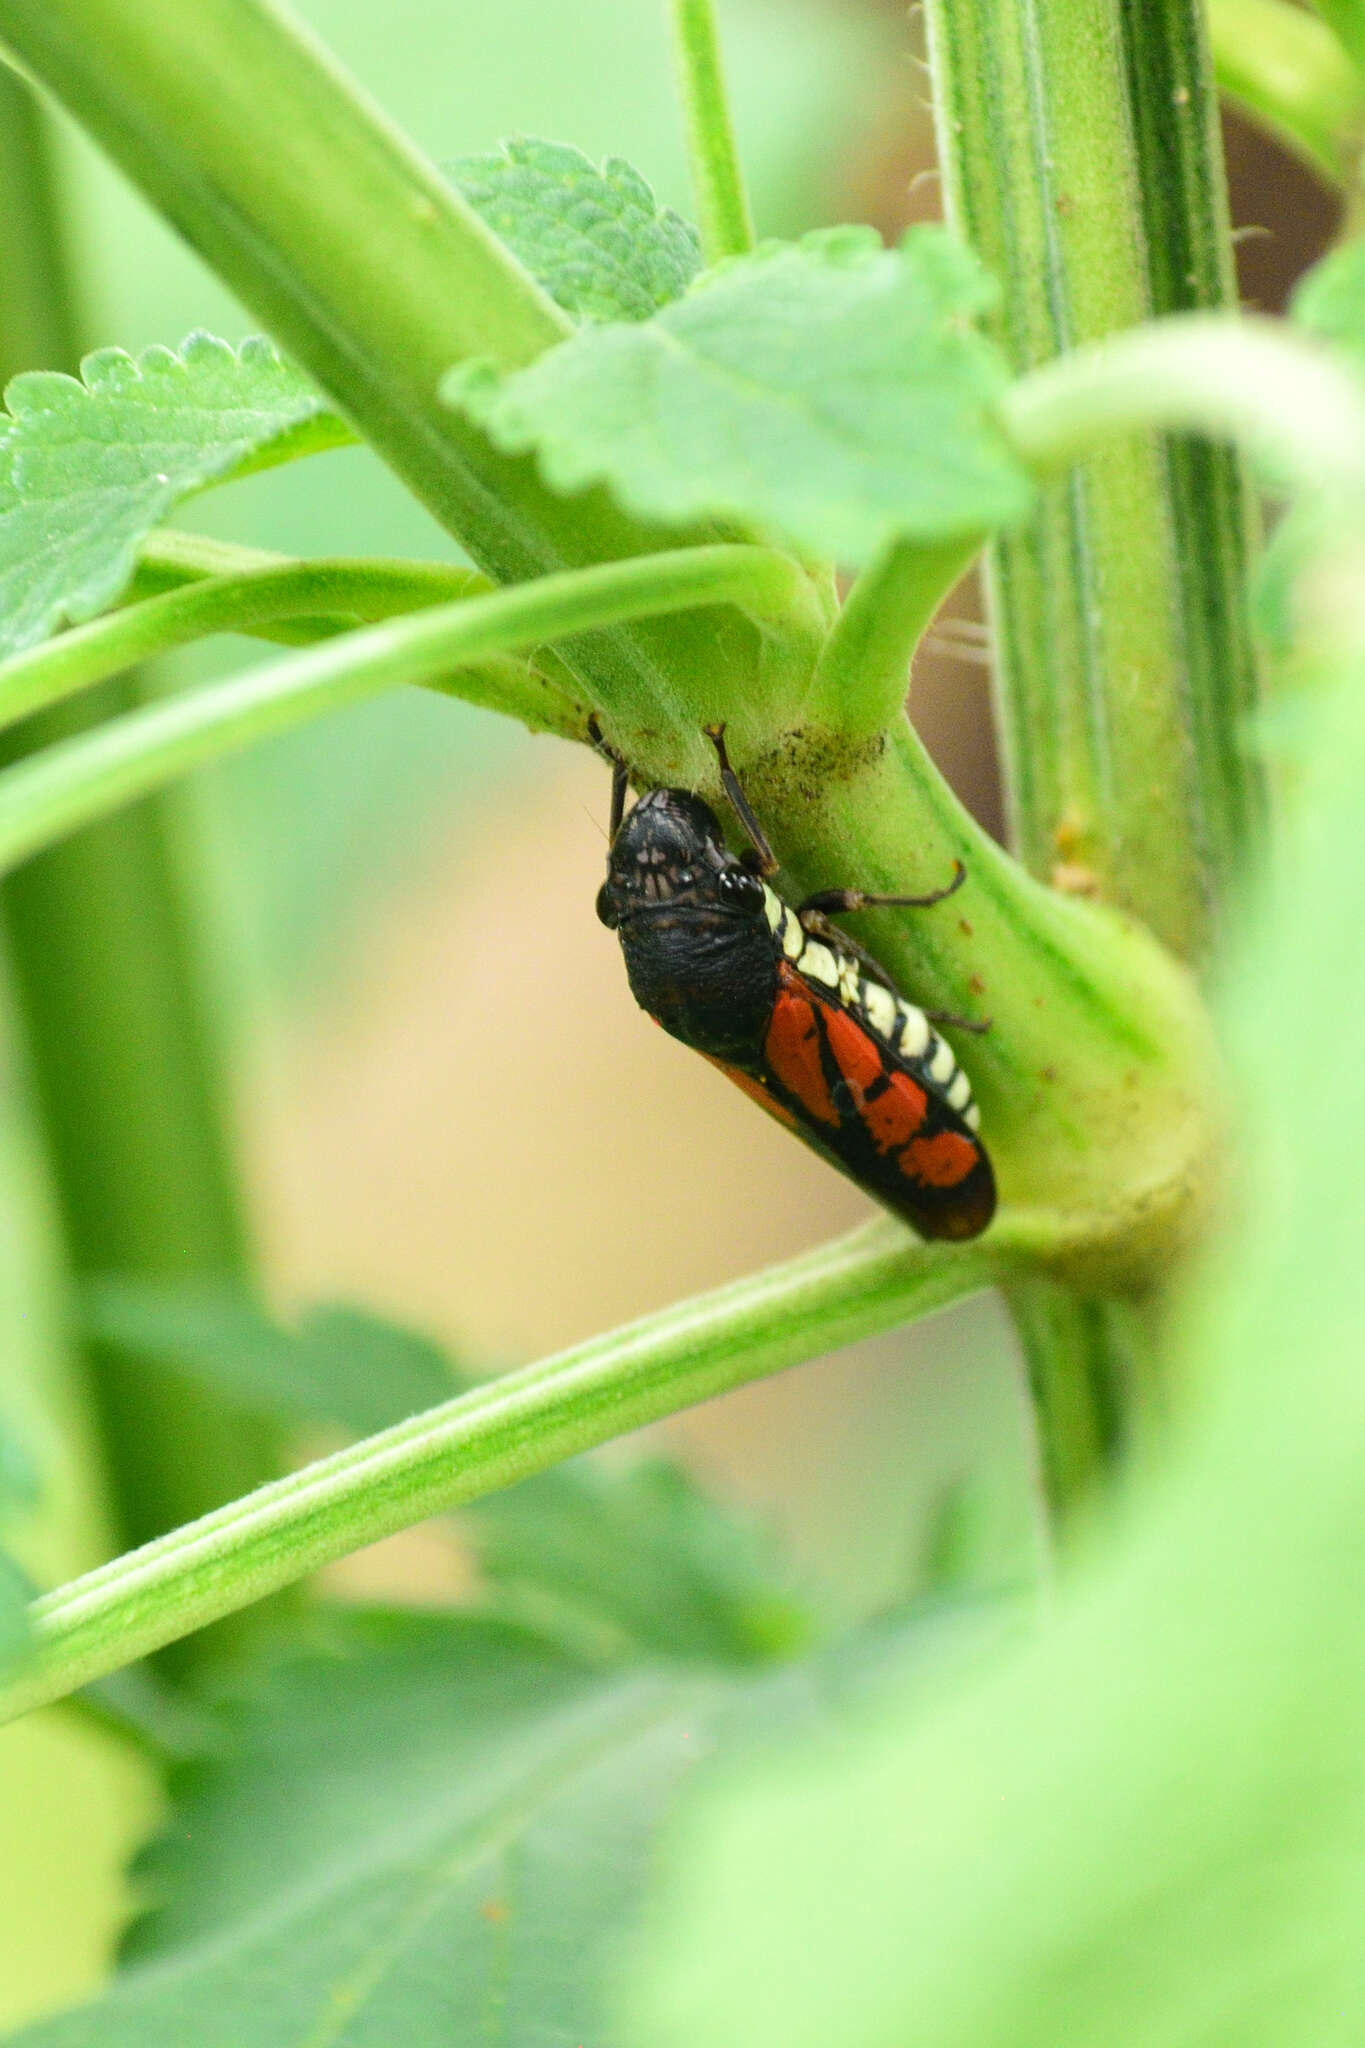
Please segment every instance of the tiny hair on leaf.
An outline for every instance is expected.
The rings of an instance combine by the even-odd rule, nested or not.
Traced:
[[[469,204],[565,312],[580,321],[642,320],[683,294],[702,267],[701,243],[697,231],[670,208],[660,207],[646,180],[621,158],[607,158],[600,169],[571,145],[514,137],[493,153],[460,157],[444,168]]]

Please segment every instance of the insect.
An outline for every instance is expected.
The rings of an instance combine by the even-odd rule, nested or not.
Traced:
[[[673,1036],[705,1055],[743,1091],[928,1239],[967,1239],[984,1231],[996,1208],[993,1172],[977,1134],[980,1114],[951,1048],[933,1027],[931,1017],[904,1000],[872,958],[828,921],[831,915],[885,904],[927,907],[950,895],[966,878],[960,863],[950,884],[925,896],[871,896],[857,890],[820,892],[792,910],[767,883],[778,864],[726,755],[722,728],[707,728],[719,758],[723,785],[752,845],[742,858],[727,850],[715,812],[697,795],[675,787],[651,790],[625,813],[627,767],[615,756],[608,876],[597,897],[597,914],[620,938],[631,990],[640,1006]]]

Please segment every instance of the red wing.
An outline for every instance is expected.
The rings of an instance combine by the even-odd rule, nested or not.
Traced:
[[[929,1238],[967,1238],[985,1228],[995,1210],[995,1189],[989,1161],[978,1140],[924,1070],[901,1060],[850,1011],[812,987],[785,962],[764,1045],[764,1070],[754,1075],[725,1065],[721,1068],[752,1097],[840,1165],[854,1179]]]

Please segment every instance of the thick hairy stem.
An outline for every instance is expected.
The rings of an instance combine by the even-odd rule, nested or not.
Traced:
[[[1263,797],[1239,727],[1256,686],[1243,609],[1249,511],[1237,454],[1134,437],[1110,443],[1044,492],[1035,518],[992,550],[988,571],[1008,808],[1016,847],[1032,871],[1134,911],[1184,960],[1204,957],[1233,865],[1258,831]],[[1060,0],[927,0],[941,160],[950,214],[1004,284],[998,336],[1022,373],[1167,310],[1225,304],[1231,294],[1227,226],[1212,81],[1198,0],[1106,0],[1081,8]],[[1112,1350],[1113,1369],[1090,1372],[1091,1388],[1122,1389],[1132,1348],[1113,1308],[1057,1293],[1044,1318],[1020,1303],[1046,1471],[1056,1480],[1059,1509],[1071,1501],[1078,1443],[1097,1471],[1123,1436],[1099,1411],[1079,1430],[1065,1361]]]

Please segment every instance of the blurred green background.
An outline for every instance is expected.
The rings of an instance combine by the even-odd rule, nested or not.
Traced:
[[[283,1309],[324,1298],[353,1300],[440,1337],[476,1366],[511,1364],[831,1235],[868,1213],[862,1199],[650,1026],[630,1004],[615,942],[592,917],[604,850],[607,778],[592,758],[446,700],[408,691],[331,719],[196,782],[178,799],[187,884],[232,1076],[237,1135],[254,1229],[272,1297]],[[986,1301],[712,1405],[655,1433],[726,1495],[769,1517],[835,1612],[866,1613],[912,1587],[951,1518],[963,1570],[993,1580],[1029,1569],[1033,1540],[1026,1438],[1003,1315]],[[310,0],[301,11],[379,101],[438,162],[525,132],[628,158],[679,210],[690,210],[663,8],[656,0],[504,0],[500,7]],[[737,118],[761,232],[786,235],[838,219],[871,218],[887,233],[937,210],[931,127],[904,10],[872,0],[727,0],[721,9]],[[79,1995],[102,1969],[125,1904],[121,1862],[152,1816],[150,1783],[122,1746],[58,1710],[0,1736],[0,2026]],[[43,1474],[45,1495],[23,1536],[24,1561],[40,1584],[68,1575],[103,1553],[77,1402],[63,1360],[45,1193],[12,1043],[0,1103],[0,1316],[5,1411]],[[176,342],[197,325],[238,339],[252,323],[80,137],[62,125],[62,160],[88,345]],[[188,524],[258,545],[298,552],[450,554],[450,542],[365,453],[348,450],[238,485],[191,508]],[[916,715],[952,778],[988,822],[997,814],[982,668],[941,652],[916,672]],[[339,1583],[419,1599],[447,1591],[448,1557],[412,1538],[355,1563]],[[1241,134],[1253,218],[1269,163],[1285,210],[1313,222],[1314,190]],[[167,684],[259,656],[249,643],[223,642],[167,668]],[[1252,244],[1252,298],[1273,301],[1296,252]]]

